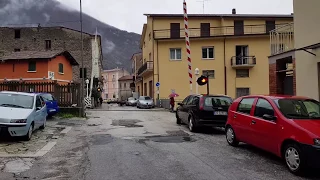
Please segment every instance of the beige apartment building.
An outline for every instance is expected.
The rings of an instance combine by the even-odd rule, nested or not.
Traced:
[[[270,69],[269,67],[270,93],[273,94],[283,94],[303,96],[307,96],[319,100],[320,94],[319,90],[320,84],[320,30],[320,22],[319,24],[320,13],[319,9],[320,5],[320,0],[310,0],[306,1],[298,0],[293,0],[294,12],[294,22],[283,26],[276,29],[272,32],[270,37],[271,41],[272,53],[269,59]]]

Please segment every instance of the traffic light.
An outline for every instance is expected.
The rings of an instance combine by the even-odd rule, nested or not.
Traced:
[[[99,86],[97,89],[98,92],[101,92],[101,88]]]
[[[202,86],[207,84],[208,82],[208,77],[204,76],[200,76],[197,80],[198,85]]]

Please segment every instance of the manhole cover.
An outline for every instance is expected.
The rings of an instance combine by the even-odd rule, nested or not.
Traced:
[[[92,138],[92,144],[95,145],[105,145],[111,142],[112,142],[113,138],[110,134],[101,134],[97,135],[93,135]]]
[[[137,125],[136,123],[142,122],[143,121],[132,119],[123,119],[119,120],[113,120],[111,125],[116,126],[122,126],[130,128],[135,127],[143,127],[143,125]]]

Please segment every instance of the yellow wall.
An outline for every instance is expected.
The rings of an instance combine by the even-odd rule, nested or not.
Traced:
[[[270,40],[269,35],[259,35],[261,36],[228,37],[224,41],[224,37],[206,38],[197,38],[191,39],[191,50],[192,66],[193,72],[196,67],[200,69],[200,73],[204,70],[215,70],[215,78],[210,80],[210,94],[225,94],[224,75],[224,63],[226,64],[227,82],[227,96],[236,97],[235,87],[249,87],[251,94],[269,94],[268,57],[270,54]],[[182,18],[155,18],[147,17],[147,27],[144,38],[145,46],[143,49],[143,59],[149,60],[149,53],[151,53],[154,66],[153,75],[144,78],[143,83],[147,82],[147,93],[149,93],[149,87],[148,82],[153,79],[154,91],[154,97],[157,98],[155,83],[159,80],[160,84],[160,99],[167,98],[173,88],[180,96],[177,100],[181,100],[190,93],[190,88],[188,76],[185,43],[184,39],[178,40],[153,40],[153,33],[151,33],[151,41],[148,34],[154,30],[159,30],[170,29],[170,23],[180,23],[182,30],[184,26]],[[235,55],[235,45],[249,45],[249,56],[256,56],[257,63],[249,72],[250,78],[236,78],[236,70],[231,67],[231,57]],[[228,26],[234,26],[234,20],[229,18],[222,19],[220,18],[189,18],[189,28],[200,28],[200,23],[210,23],[211,27]],[[214,60],[202,60],[202,46],[214,46]],[[169,52],[170,48],[182,48],[182,61],[170,61]],[[255,19],[251,20],[244,20],[244,25],[260,25],[265,24],[265,19]],[[290,22],[290,20],[283,20],[276,20],[276,24],[284,24]],[[199,93],[206,93],[206,86],[199,87]],[[193,91],[195,94],[196,88],[196,78],[194,74]],[[164,31],[165,35],[170,35],[170,31]]]

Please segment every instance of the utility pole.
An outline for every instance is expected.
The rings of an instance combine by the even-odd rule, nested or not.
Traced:
[[[84,89],[84,70],[83,53],[83,27],[82,10],[82,0],[80,0],[80,16],[81,32],[81,70],[82,78],[80,78],[81,80],[81,88],[80,92],[81,104],[82,109],[84,110],[84,91],[83,93]]]
[[[201,0],[196,2],[201,2],[203,6],[203,15],[205,12],[205,2],[210,1],[212,0]]]

